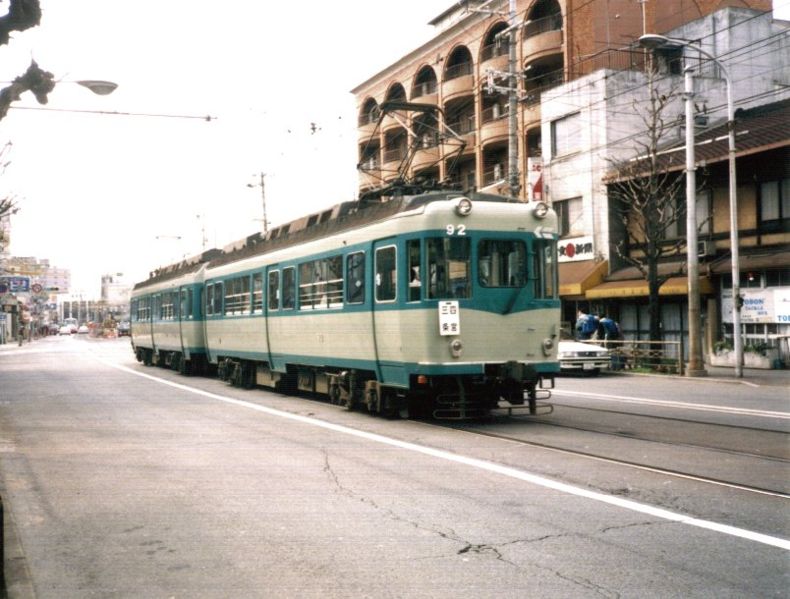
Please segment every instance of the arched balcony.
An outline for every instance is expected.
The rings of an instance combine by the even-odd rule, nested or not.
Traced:
[[[443,79],[442,90],[445,101],[462,95],[466,95],[472,93],[474,86],[474,67],[471,54],[467,48],[463,46],[458,46],[451,54],[446,63],[443,75]]]
[[[522,55],[525,60],[551,52],[561,51],[563,40],[563,20],[560,7],[556,0],[539,0],[530,12],[523,28]]]
[[[508,147],[507,143],[501,143],[490,144],[484,147],[482,153],[482,164],[483,170],[481,182],[483,187],[506,181],[508,176]]]
[[[475,165],[475,159],[473,155],[457,160],[448,160],[445,164],[445,178],[461,188],[465,192],[477,190],[477,177]]]
[[[407,154],[408,142],[408,137],[405,129],[401,128],[395,128],[385,133],[384,138],[384,145],[382,155],[381,172],[385,179],[399,176],[403,174],[400,171],[403,161]]]
[[[539,105],[541,92],[551,89],[563,83],[565,78],[563,54],[559,53],[539,58],[529,62],[524,70],[524,102],[527,107],[535,104]],[[528,118],[525,109],[525,123],[534,121]]]
[[[437,105],[438,103],[438,81],[434,69],[429,66],[424,66],[415,77],[411,92],[411,101],[415,103]]]
[[[378,141],[375,140],[369,143],[361,143],[359,149],[360,162],[358,166],[359,180],[359,187],[366,189],[377,186],[381,183],[380,148]]]
[[[509,45],[508,36],[497,35],[508,28],[506,22],[498,22],[489,31],[486,35],[480,53],[481,77],[487,68],[500,71],[506,71],[508,66],[509,52]]]
[[[387,113],[382,120],[381,127],[382,131],[398,127],[403,128],[407,121],[408,117],[407,113],[398,112]],[[384,102],[391,101],[405,102],[407,99],[405,89],[399,82],[390,87]]]
[[[414,152],[411,165],[413,170],[419,170],[435,164],[440,161],[440,139],[437,120],[434,114],[423,114],[416,118],[414,124],[414,137],[412,140],[412,149]]]
[[[363,104],[363,107],[358,118],[358,137],[360,141],[368,140],[374,132],[380,115],[379,107],[374,99],[370,98]]]
[[[481,96],[481,112],[480,143],[485,144],[490,143],[499,139],[507,138],[509,129],[508,114],[509,107],[506,96],[500,94],[494,95],[490,95],[483,93]]]
[[[459,137],[467,144],[464,153],[473,152],[476,144],[476,136],[477,124],[475,116],[475,111],[474,98],[470,96],[457,98],[446,103],[444,111],[445,117],[445,125],[450,131]],[[449,139],[443,146],[443,156],[447,156],[457,152],[459,144],[453,139]]]

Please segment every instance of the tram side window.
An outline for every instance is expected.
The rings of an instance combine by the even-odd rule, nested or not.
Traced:
[[[478,274],[480,285],[484,287],[524,287],[526,280],[526,246],[523,241],[515,240],[484,240],[479,243],[478,250]]]
[[[227,280],[225,283],[224,312],[227,315],[241,315],[248,314],[250,309],[250,279],[248,275]]]
[[[161,295],[157,295],[153,297],[153,307],[152,314],[155,319],[161,319]]]
[[[193,318],[193,309],[192,300],[193,294],[192,289],[182,289],[180,293],[180,315],[182,320],[191,319]]]
[[[426,243],[428,262],[429,284],[429,299],[462,299],[470,297],[470,242],[468,238],[460,237],[427,238]]]
[[[535,251],[532,256],[532,271],[534,290],[534,297],[540,299],[554,299],[558,297],[557,243],[553,240],[535,239],[533,246]]]
[[[206,286],[206,290],[205,315],[209,316],[213,315],[214,289],[214,284],[210,284]]]
[[[282,291],[282,308],[285,310],[292,310],[295,308],[296,290],[296,271],[294,267],[283,268]]]
[[[346,301],[350,304],[355,304],[364,303],[365,299],[365,256],[364,252],[357,252],[348,255],[346,259],[346,279],[347,283],[346,290]]]
[[[301,309],[321,309],[341,307],[343,302],[342,256],[333,256],[300,264],[299,299]]]
[[[375,260],[375,278],[376,300],[380,302],[395,300],[397,295],[397,275],[396,248],[392,246],[376,249]]]
[[[214,286],[214,301],[213,310],[214,314],[219,315],[223,313],[222,307],[224,294],[223,292],[224,286],[224,282],[217,282]]]
[[[280,292],[279,285],[279,271],[270,271],[268,275],[268,293],[267,297],[268,303],[268,309],[271,311],[279,309]]]
[[[408,293],[408,301],[419,301],[421,298],[421,283],[423,279],[422,275],[421,258],[420,239],[407,241],[408,273],[409,280]]]
[[[263,304],[263,273],[254,273],[252,280],[252,312],[258,314],[262,312]]]
[[[161,319],[166,320],[172,320],[174,317],[174,300],[172,292],[166,292],[161,295],[161,299],[159,315]]]

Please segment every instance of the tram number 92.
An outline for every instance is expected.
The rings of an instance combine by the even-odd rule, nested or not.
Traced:
[[[466,236],[466,226],[462,224],[458,225],[448,224],[446,227],[446,234],[449,236]]]

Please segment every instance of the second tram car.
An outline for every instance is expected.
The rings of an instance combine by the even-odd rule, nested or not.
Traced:
[[[544,203],[520,203],[495,195],[441,191],[371,203],[348,202],[272,230],[265,236],[255,234],[237,245],[158,270],[134,288],[132,299],[132,343],[138,360],[189,372],[217,371],[218,377],[244,387],[259,385],[328,395],[333,403],[383,414],[431,414],[439,419],[484,415],[501,403],[533,407],[539,388],[552,387],[558,365],[559,315],[556,216]]]

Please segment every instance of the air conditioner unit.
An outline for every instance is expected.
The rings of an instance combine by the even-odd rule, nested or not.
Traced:
[[[715,252],[715,247],[713,241],[702,240],[697,242],[698,249],[697,253],[699,257],[705,257],[713,255]]]

